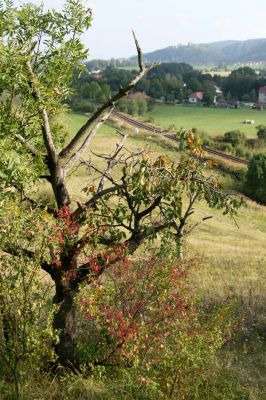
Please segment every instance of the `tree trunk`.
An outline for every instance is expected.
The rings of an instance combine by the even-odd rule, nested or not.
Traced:
[[[183,251],[184,243],[184,235],[182,230],[177,236],[176,234],[176,244],[177,256],[180,261],[183,261],[184,257]]]
[[[65,181],[64,172],[60,164],[59,160],[55,165],[53,162],[48,162],[48,167],[50,171],[51,177],[51,182],[54,194],[57,202],[58,208],[60,208],[64,206],[64,205],[68,205],[70,204],[70,200]]]
[[[73,290],[68,283],[63,284],[60,281],[60,284],[56,284],[56,294],[54,298],[54,304],[60,304],[59,308],[54,317],[53,328],[59,331],[59,341],[55,347],[56,354],[58,355],[58,362],[62,365],[71,369],[76,372],[80,369],[80,361],[77,346],[77,322],[75,298],[77,294],[77,290]]]

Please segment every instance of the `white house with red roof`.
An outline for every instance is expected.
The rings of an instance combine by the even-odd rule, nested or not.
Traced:
[[[203,101],[203,92],[195,92],[191,94],[188,97],[188,102],[191,103],[195,103],[193,104]]]
[[[259,96],[258,105],[263,107],[266,106],[266,86],[262,86],[264,87],[260,87],[259,92]]]

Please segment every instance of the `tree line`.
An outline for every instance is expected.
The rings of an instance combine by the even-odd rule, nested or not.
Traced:
[[[164,63],[157,66],[144,77],[136,86],[133,92],[139,92],[145,95],[136,97],[132,96],[120,102],[117,106],[120,110],[128,113],[132,115],[141,115],[152,109],[154,102],[157,101],[174,104],[175,103],[184,103],[188,101],[188,96],[194,92],[203,92],[203,104],[209,106],[214,105],[214,95],[217,101],[222,100],[236,104],[238,102],[256,102],[258,98],[258,92],[260,87],[266,85],[265,71],[261,71],[259,75],[250,67],[241,67],[234,71],[227,77],[223,77],[218,75],[212,76],[193,69],[193,67],[184,63]],[[73,74],[72,85],[74,95],[68,103],[74,111],[88,112],[92,112],[96,110],[98,104],[102,104],[123,85],[129,82],[137,71],[133,69],[123,69],[108,65],[102,70],[97,75],[88,71],[88,65],[81,74],[76,72]],[[216,97],[217,87],[222,91]]]

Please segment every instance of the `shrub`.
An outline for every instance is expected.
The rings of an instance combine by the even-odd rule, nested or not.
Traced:
[[[44,229],[36,215],[22,214],[18,206],[10,198],[10,202],[0,202],[5,212],[0,214],[0,229],[1,243],[10,249],[11,254],[17,242],[21,243],[22,251],[14,251],[14,256],[3,252],[0,253],[0,378],[9,382],[8,392],[12,393],[11,399],[21,399],[28,380],[33,370],[37,371],[46,363],[53,360],[54,356],[52,346],[56,339],[52,326],[52,319],[53,307],[51,303],[51,297],[50,288],[47,282],[40,278],[39,261],[43,257],[47,243],[45,238],[41,237],[40,231]],[[30,253],[33,242],[36,250],[35,257],[30,258],[26,256],[23,249],[27,249],[26,254]]]
[[[236,156],[240,157],[244,157],[246,153],[246,150],[244,146],[242,145],[238,145],[240,146],[235,147],[235,152]]]
[[[103,336],[99,346],[93,350],[94,357],[110,362],[119,360],[119,364],[133,364],[138,357],[144,362],[147,346],[154,351],[159,349],[158,340],[161,344],[169,333],[170,327],[187,315],[186,309],[188,305],[183,292],[184,281],[185,275],[181,264],[173,265],[168,262],[161,261],[154,259],[141,262],[127,262],[108,271],[104,279],[104,285],[100,278],[85,294],[85,298],[82,302],[82,307],[85,319],[89,321],[89,325],[100,326],[97,335]]]
[[[138,387],[139,397],[131,398],[176,398],[177,394],[182,398],[196,391],[200,387],[205,375],[205,370],[209,374],[214,373],[211,366],[216,352],[230,335],[230,307],[226,306],[214,309],[206,316],[193,305],[187,287],[187,274],[182,263],[175,263],[167,257],[163,259],[156,256],[143,262],[135,261],[109,270],[104,279],[104,285],[100,279],[88,290],[84,290],[80,297],[81,310],[84,321],[83,332],[87,332],[87,336],[80,345],[83,351],[84,362],[94,365],[101,365],[106,374],[111,365],[121,375],[126,367],[127,373],[135,382],[133,390]],[[190,260],[190,267],[200,260]]]
[[[253,199],[261,203],[266,204],[266,153],[260,153],[254,155],[251,159],[249,165],[246,177],[245,188],[246,193]]]
[[[70,105],[73,111],[82,112],[95,112],[96,108],[95,104],[86,99],[85,99],[77,97],[71,100]]]
[[[210,146],[211,148],[212,144],[212,140],[208,134],[206,133],[208,132],[202,131],[197,131],[198,136],[200,137],[203,145],[206,146]]]
[[[236,147],[240,145],[245,145],[246,141],[246,137],[244,133],[243,133],[238,130],[233,130],[235,131],[230,131],[225,133],[224,136],[224,142],[229,143],[231,143],[233,147]]]
[[[232,153],[233,153],[233,147],[231,143],[225,143],[221,145],[220,149],[225,152]]]
[[[247,147],[253,149],[254,149],[258,143],[257,139],[252,138],[248,138],[246,142]]]
[[[266,126],[264,125],[260,125],[256,126],[257,131],[257,135],[258,139],[259,139],[264,142],[266,142]]]
[[[215,149],[223,152],[234,153],[234,149],[231,143],[227,143],[219,142],[212,141],[211,143],[211,147]]]

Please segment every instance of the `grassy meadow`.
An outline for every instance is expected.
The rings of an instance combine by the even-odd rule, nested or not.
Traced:
[[[197,233],[192,236],[189,241],[197,251],[204,250],[204,253],[211,257],[215,256],[221,259],[230,257],[234,259],[243,257],[262,260],[266,261],[266,248],[264,244],[266,240],[266,207],[257,204],[248,199],[245,199],[245,204],[240,210],[236,219],[237,224],[230,218],[222,215],[219,211],[208,210],[202,203],[198,208],[198,216],[199,218],[206,214],[214,214],[215,217],[199,227]],[[164,138],[146,132],[134,133],[131,128],[121,123],[119,129],[123,132],[129,135],[125,147],[131,151],[139,151],[145,149],[149,150],[151,155],[155,157],[162,154],[167,154],[172,160],[179,160],[180,154],[175,144]],[[94,138],[84,158],[96,160],[95,154],[109,154],[120,140],[120,136],[116,132],[115,127],[107,124],[102,127]],[[71,136],[86,120],[86,116],[81,114],[68,113],[62,121]],[[77,171],[74,175],[69,177],[72,189],[72,180],[76,181],[75,193],[79,196],[78,187],[83,180],[85,171],[81,169],[81,171]],[[223,174],[220,178],[223,185],[228,189],[232,190],[234,187],[234,182],[232,178]],[[104,161],[99,160],[100,167],[104,168]],[[208,245],[208,238],[211,239],[211,246]],[[218,174],[213,171],[212,174]]]
[[[166,153],[174,159],[179,158],[179,154],[176,151],[176,147],[172,145],[170,141],[164,138],[159,138],[146,132],[142,132],[138,134],[134,133],[131,126],[126,127],[122,124],[116,123],[117,128],[121,128],[122,133],[128,134],[128,137],[125,148],[135,152],[140,151],[144,149],[149,150],[153,157],[161,155],[162,153]],[[110,154],[115,149],[116,145],[121,140],[121,136],[116,132],[116,128],[112,126],[112,123],[104,124],[92,140],[91,144],[87,152],[82,159],[87,160],[91,160],[95,161],[100,169],[104,169],[106,165],[105,161],[96,156],[95,154]],[[69,176],[70,186],[70,191],[74,200],[83,200],[86,196],[80,191],[86,183],[86,176],[87,178],[87,182],[91,182],[91,176],[89,176],[86,168],[81,167],[78,172]],[[60,120],[58,122],[62,124],[70,137],[86,122],[87,118],[85,115],[71,112],[58,119]],[[50,191],[49,183],[46,190]],[[92,178],[97,180],[97,174]]]
[[[193,268],[190,273],[190,285],[192,291],[203,307],[207,310],[229,301],[235,303],[237,319],[241,318],[242,322],[236,332],[236,336],[228,344],[223,347],[217,357],[217,361],[225,375],[224,380],[216,385],[227,385],[228,376],[234,377],[236,384],[244,388],[248,395],[245,399],[252,400],[266,400],[266,384],[265,379],[266,361],[266,345],[265,341],[266,319],[265,311],[266,307],[266,207],[257,204],[245,198],[245,203],[239,211],[235,221],[218,211],[209,209],[204,203],[199,203],[195,208],[194,222],[206,215],[214,217],[202,224],[187,238],[186,247],[186,257],[199,257],[198,266]],[[222,115],[231,114],[235,116],[243,110],[211,110],[205,109],[164,106],[152,114],[157,124],[167,127],[173,122],[178,126],[176,121],[182,116],[182,120],[194,127],[197,112],[205,113],[202,122],[206,128],[209,124],[207,116],[214,112],[212,119],[214,125],[215,115],[219,114],[222,121]],[[122,124],[118,127],[129,134],[126,147],[132,151],[148,148],[154,156],[161,154],[166,154],[173,159],[179,159],[180,154],[174,144],[167,140],[144,132],[134,133],[131,127]],[[98,132],[84,158],[96,160],[94,153],[109,154],[120,139],[114,127],[107,124]],[[91,182],[91,178],[83,167],[69,176],[70,189],[76,201],[83,200],[82,185]],[[86,120],[86,116],[73,113],[68,113],[61,121],[71,136]],[[234,189],[234,182],[231,177],[225,176],[220,178],[227,188]],[[219,390],[217,394],[217,400],[242,400],[242,397],[235,397],[232,387],[232,397],[219,397]],[[91,399],[105,398],[104,393],[98,397],[101,390],[95,396],[90,388]],[[229,121],[223,120],[222,132],[227,130],[226,126],[232,129]],[[195,112],[193,121],[186,119],[191,111]],[[261,118],[266,117],[266,113],[257,113]],[[103,169],[103,161],[99,159],[99,166]],[[83,380],[82,385],[90,384]],[[97,181],[97,174],[93,177]],[[216,125],[220,126],[217,119]]]
[[[205,132],[211,136],[223,135],[226,132],[233,130],[239,130],[245,133],[247,137],[256,137],[256,126],[260,124],[266,124],[266,110],[260,111],[246,108],[238,109],[226,109],[190,106],[161,105],[163,106],[158,106],[147,115],[153,118],[155,124],[167,129],[174,124],[176,129],[182,128],[189,129],[194,127]],[[247,119],[255,120],[255,125],[247,125],[242,122]]]
[[[207,215],[213,215],[212,219],[201,225],[188,239],[188,250],[206,257],[212,265],[211,270],[201,270],[196,286],[201,290],[219,295],[228,289],[234,287],[241,292],[244,288],[251,287],[245,283],[249,281],[256,282],[266,261],[266,207],[257,204],[246,198],[245,203],[239,211],[235,221],[218,211],[208,209],[203,203],[198,204],[195,215],[195,220]],[[132,151],[137,151],[145,148],[149,150],[154,157],[166,153],[171,159],[177,160],[181,157],[176,146],[166,139],[143,132],[136,134],[128,127],[121,125],[121,130],[129,134],[126,147]],[[114,149],[120,138],[112,126],[104,125],[92,141],[90,149],[97,154],[107,154]],[[88,172],[82,169],[69,177],[71,189],[77,198],[82,198],[83,194],[79,192],[84,176]],[[86,120],[85,116],[72,113],[67,115],[65,121],[71,134]],[[219,178],[225,187],[230,190],[234,189],[235,182],[231,177],[224,175]],[[95,156],[89,150],[85,158],[96,160]],[[256,265],[255,270],[249,270],[251,265]],[[101,159],[98,164],[103,168],[104,164]],[[261,279],[258,289],[264,283]],[[218,174],[214,170],[211,174]],[[196,275],[200,271],[193,271]]]

